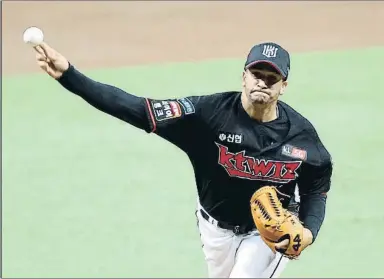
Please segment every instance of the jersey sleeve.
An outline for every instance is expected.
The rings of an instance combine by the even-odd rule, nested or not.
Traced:
[[[208,126],[212,128],[215,122],[213,120],[221,95],[217,94],[185,97],[176,99],[164,99],[160,100],[136,96],[114,86],[95,81],[81,73],[72,64],[68,69],[58,81],[64,88],[80,97],[94,107],[103,112],[117,118],[149,133],[154,133],[174,144],[185,151],[190,151],[192,146],[196,146],[196,139],[201,141],[203,139],[198,135],[205,132]]]
[[[217,106],[215,102],[216,96],[214,95],[205,95],[200,96],[190,96],[181,98],[167,99],[154,99],[146,98],[147,113],[151,132],[174,144],[186,152],[190,151],[197,143],[201,135],[207,131],[208,125],[212,128],[212,119]]]
[[[66,89],[71,92],[80,97],[95,108],[111,116],[115,117],[136,127],[149,132],[149,125],[146,112],[146,105],[145,98],[133,95],[120,88],[107,84],[96,81],[86,76],[79,71],[71,64],[69,67],[57,81]]]
[[[328,161],[318,166],[310,165],[304,165],[300,176],[298,181],[299,191],[300,196],[315,194],[326,194],[330,190],[331,184],[331,178],[333,170],[333,166],[331,161]]]

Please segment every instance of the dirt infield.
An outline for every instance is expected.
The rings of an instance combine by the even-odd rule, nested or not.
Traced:
[[[376,45],[384,45],[384,38],[379,31],[384,24],[384,2],[273,2],[202,2],[178,2],[174,1],[160,2],[44,2],[3,2],[2,30],[3,38],[3,73],[8,74],[24,73],[38,70],[34,62],[34,54],[22,41],[22,31],[30,25],[37,25],[45,31],[47,41],[59,50],[78,66],[83,68],[123,66],[146,63],[173,61],[191,61],[214,58],[235,57],[243,57],[252,45],[261,41],[273,40],[285,46],[291,51],[299,51],[352,48]]]

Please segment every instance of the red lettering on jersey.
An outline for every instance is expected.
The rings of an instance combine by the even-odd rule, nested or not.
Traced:
[[[244,152],[240,152],[240,153],[235,154],[234,159],[235,157],[235,168],[241,171],[245,171],[246,169],[245,162],[246,164],[246,159],[248,159],[244,156]]]
[[[231,177],[236,177],[246,179],[268,181],[280,183],[287,183],[297,178],[297,171],[301,165],[302,161],[278,161],[259,159],[253,157],[245,156],[245,150],[237,153],[232,153],[228,151],[228,147],[220,144],[216,143],[219,149],[218,164],[224,167],[224,168]]]
[[[299,168],[301,164],[301,162],[294,161],[292,162],[287,162],[284,167],[285,167],[286,171],[281,177],[284,179],[291,180],[292,180],[296,179],[297,175],[297,171]]]
[[[248,161],[250,168],[255,176],[259,176],[266,177],[272,170],[274,166],[274,162],[272,161],[258,160],[260,159],[250,158],[253,160],[248,160]]]
[[[228,151],[228,147],[222,145],[218,145],[219,149],[219,164],[225,167],[226,168],[232,168],[234,167],[232,162],[230,160],[234,158],[234,154],[229,152]]]
[[[285,166],[286,162],[282,162],[276,161],[278,162],[274,162],[275,166],[275,170],[273,175],[272,177],[276,179],[278,179],[282,177],[283,175],[283,170]]]

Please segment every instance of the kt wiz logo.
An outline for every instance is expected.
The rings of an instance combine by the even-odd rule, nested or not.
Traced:
[[[219,165],[223,166],[229,175],[230,176],[244,179],[255,180],[268,181],[280,183],[287,183],[294,180],[298,177],[297,171],[302,163],[301,161],[278,161],[259,159],[253,157],[245,156],[245,151],[234,153],[229,152],[226,146],[216,143],[219,149],[219,156],[218,161]]]

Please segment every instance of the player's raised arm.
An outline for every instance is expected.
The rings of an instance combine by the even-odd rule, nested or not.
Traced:
[[[44,42],[39,46],[35,47],[37,61],[40,68],[56,80],[65,88],[69,91],[79,96],[94,107],[106,113],[145,131],[155,133],[168,141],[173,143],[185,151],[189,151],[192,145],[191,140],[197,132],[202,130],[204,125],[200,125],[204,122],[208,122],[212,112],[217,105],[216,97],[208,96],[196,96],[173,99],[165,99],[159,100],[148,98],[135,96],[117,87],[92,80],[80,72],[61,54]],[[197,118],[203,121],[196,121]]]
[[[36,52],[36,57],[38,64],[42,70],[58,81],[61,85],[69,91],[81,97],[90,104],[96,108],[106,113],[133,125],[138,128],[148,131],[150,126],[146,111],[146,102],[145,98],[135,96],[126,92],[119,88],[92,80],[81,73],[72,66],[64,56],[44,42],[40,45],[35,47]]]

